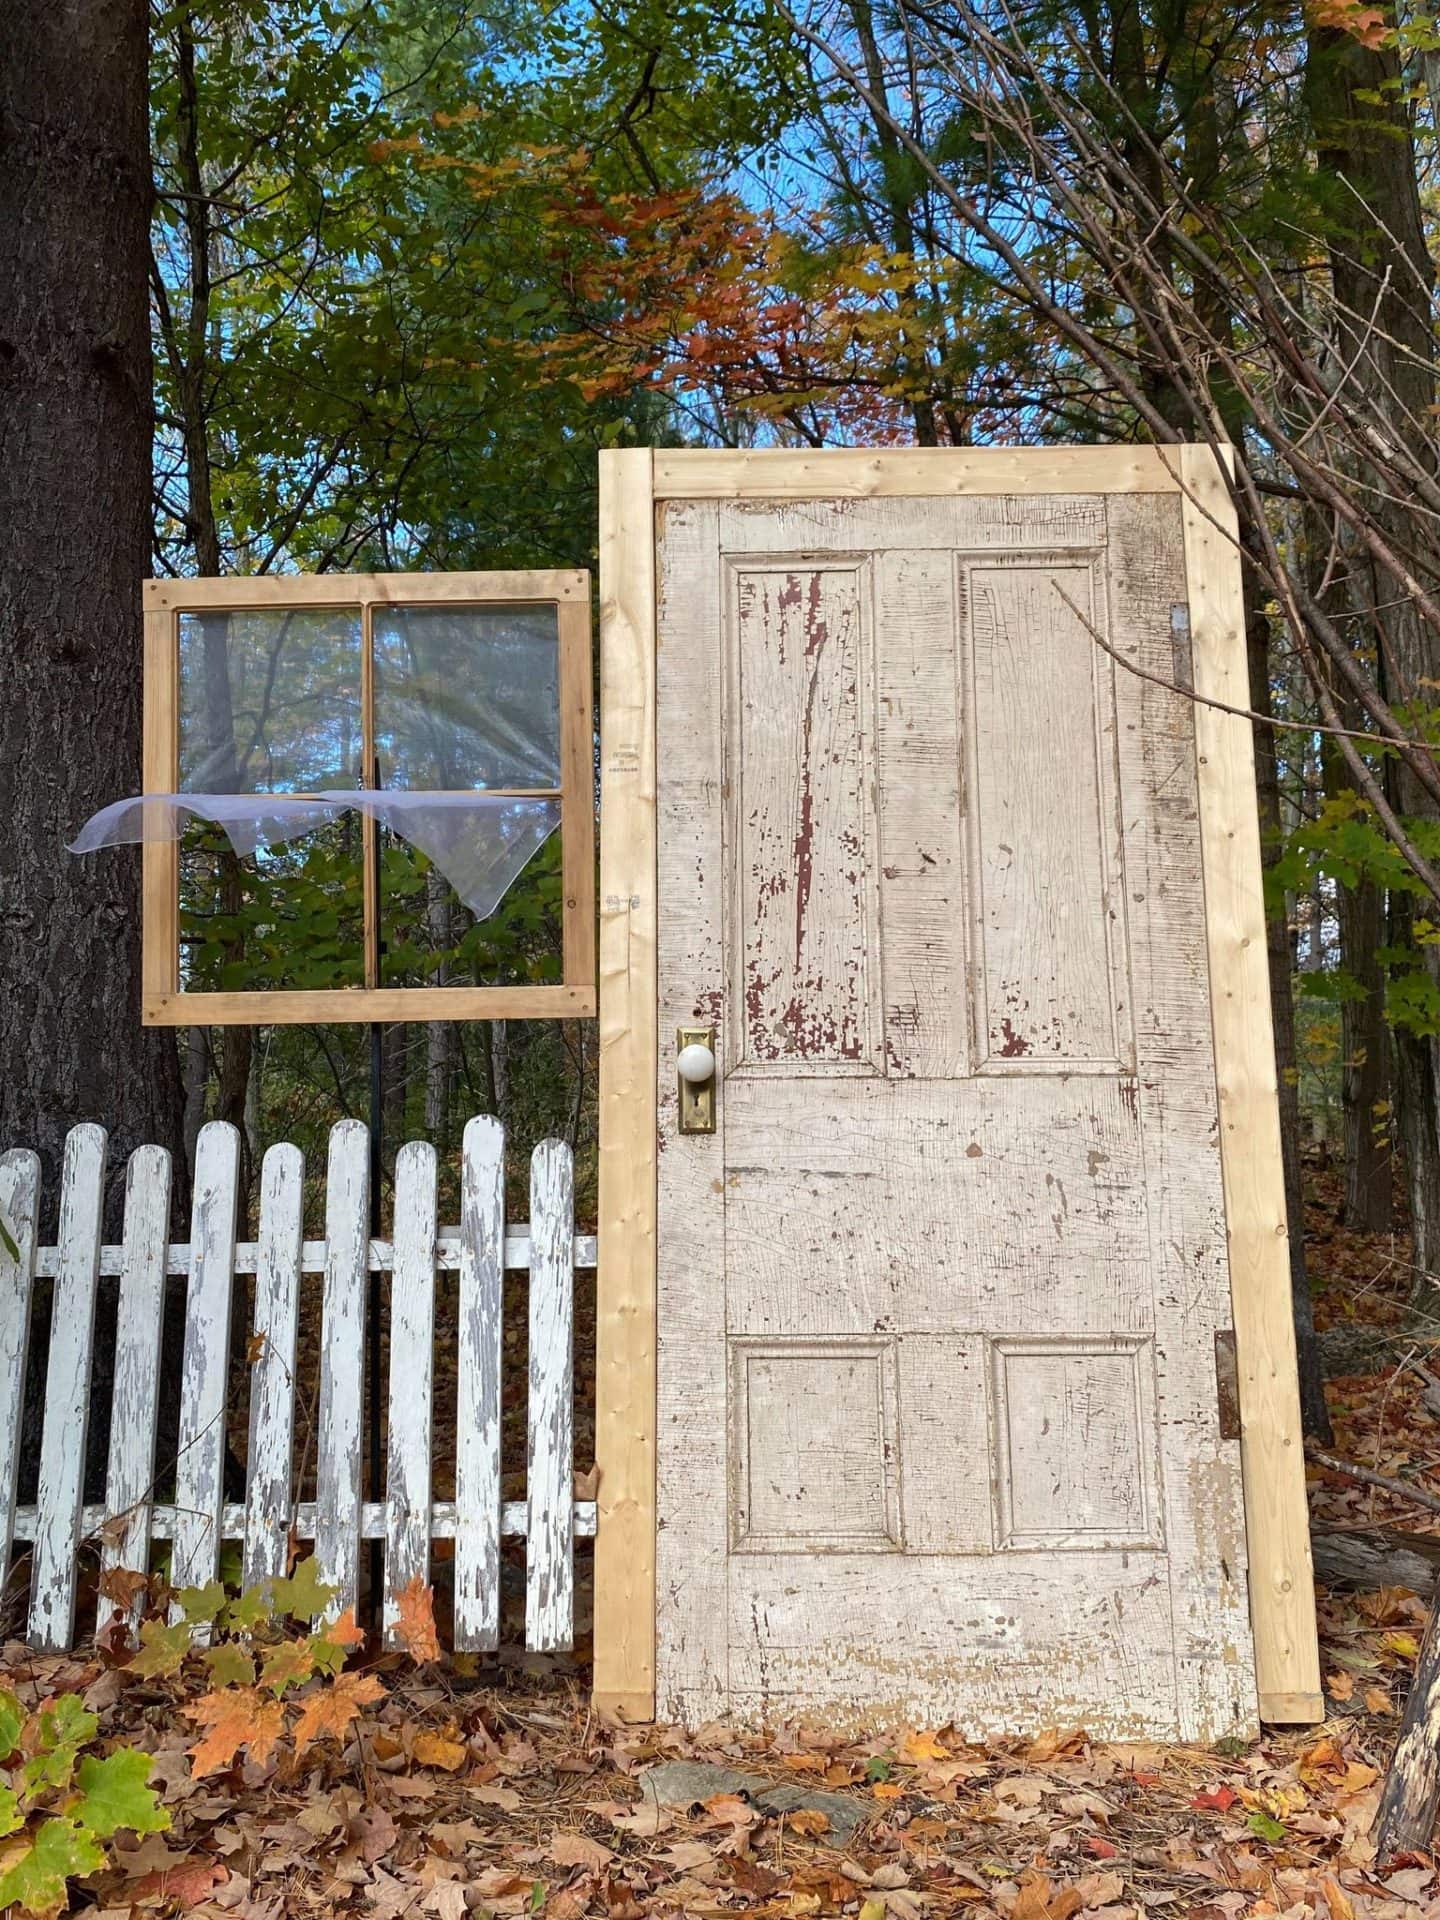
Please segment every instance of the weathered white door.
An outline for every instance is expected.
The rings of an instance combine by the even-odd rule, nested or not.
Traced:
[[[1190,672],[1181,498],[1175,493],[806,501],[671,500],[656,510],[659,1025],[657,1707],[667,1717],[825,1713],[957,1726],[974,1736],[1058,1723],[1102,1734],[1210,1737],[1254,1724],[1255,1702],[1238,1445],[1220,1432],[1216,1337],[1231,1326],[1191,703],[1177,690]],[[721,1063],[714,1134],[678,1131],[675,1030],[713,1023]]]

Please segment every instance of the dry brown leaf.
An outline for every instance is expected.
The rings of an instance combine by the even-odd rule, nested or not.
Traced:
[[[547,1851],[548,1858],[559,1867],[582,1867],[588,1872],[599,1874],[615,1858],[614,1852],[595,1839],[576,1831],[563,1830],[555,1835]]]
[[[907,1733],[899,1749],[899,1758],[909,1765],[922,1766],[933,1762],[949,1760],[951,1756],[948,1749],[942,1745],[933,1733],[915,1728]]]
[[[468,1910],[466,1890],[462,1883],[437,1881],[426,1891],[422,1903],[426,1911],[436,1914],[439,1920],[464,1920]]]
[[[801,1807],[786,1815],[786,1825],[789,1830],[804,1837],[816,1837],[829,1831],[831,1823],[828,1816],[821,1810]]]
[[[1330,1910],[1331,1920],[1355,1920],[1355,1909],[1352,1902],[1336,1880],[1331,1875],[1322,1875],[1320,1885]]]
[[[392,1627],[394,1638],[403,1650],[419,1665],[440,1660],[440,1649],[434,1614],[433,1591],[418,1572],[397,1596],[397,1615]]]
[[[301,1753],[316,1740],[328,1735],[342,1740],[358,1715],[362,1706],[384,1697],[384,1688],[375,1675],[342,1673],[330,1684],[319,1687],[301,1701],[302,1710],[293,1730],[296,1753]]]
[[[505,1812],[515,1812],[521,1804],[521,1797],[515,1789],[499,1785],[482,1784],[468,1787],[468,1794],[470,1799],[482,1805],[494,1806]]]
[[[178,1867],[158,1871],[125,1886],[125,1896],[128,1901],[138,1902],[159,1896],[183,1910],[203,1901],[209,1893],[229,1880],[229,1871],[221,1862],[206,1859],[190,1861]]]
[[[264,1766],[284,1730],[284,1708],[278,1700],[264,1698],[256,1689],[239,1687],[207,1693],[183,1709],[188,1717],[209,1730],[190,1749],[193,1775],[198,1778],[232,1764],[242,1748],[248,1748],[252,1762]]]
[[[1084,1910],[1102,1908],[1120,1901],[1124,1892],[1124,1882],[1121,1875],[1112,1870],[1084,1875],[1073,1884],[1080,1898]]]
[[[123,1568],[115,1567],[106,1570],[99,1579],[99,1592],[122,1609],[129,1611],[147,1591],[149,1582],[146,1574]]]
[[[1050,1905],[1053,1889],[1052,1882],[1044,1874],[1029,1872],[1022,1877],[1018,1894],[1010,1915],[1010,1920],[1051,1920],[1051,1909]]]
[[[740,1794],[717,1794],[704,1802],[705,1811],[710,1816],[707,1825],[727,1825],[737,1828],[749,1827],[755,1823],[760,1817],[755,1807]]]
[[[326,1626],[321,1637],[335,1645],[349,1647],[363,1645],[366,1633],[356,1625],[355,1608],[351,1606],[342,1611],[335,1621]]]
[[[468,1748],[461,1742],[427,1730],[417,1735],[413,1747],[413,1758],[421,1764],[450,1772],[457,1772],[468,1763],[470,1756]]]

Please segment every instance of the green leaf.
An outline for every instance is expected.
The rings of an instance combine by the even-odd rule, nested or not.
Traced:
[[[62,1748],[57,1750],[39,1753],[27,1761],[22,1772],[23,1788],[28,1797],[69,1786],[74,1769],[76,1758],[75,1748]]]
[[[248,1589],[231,1601],[224,1614],[223,1624],[232,1629],[249,1632],[272,1618],[276,1606],[267,1583],[261,1583]]]
[[[75,1749],[88,1743],[93,1737],[99,1725],[97,1715],[85,1709],[79,1695],[65,1694],[42,1707],[39,1716],[39,1733],[42,1749],[53,1750],[64,1748]]]
[[[1262,1811],[1257,1810],[1250,1813],[1247,1820],[1248,1829],[1258,1837],[1272,1843],[1278,1842],[1286,1838],[1286,1831],[1281,1823]]]
[[[225,1605],[227,1597],[222,1583],[216,1579],[203,1586],[182,1588],[175,1595],[186,1622],[192,1625],[212,1623]]]
[[[129,1672],[145,1677],[159,1677],[171,1675],[179,1671],[191,1645],[193,1631],[189,1623],[183,1620],[172,1625],[156,1620],[147,1620],[142,1624],[140,1632],[141,1650],[130,1663]]]
[[[77,1776],[81,1797],[68,1809],[72,1818],[99,1838],[107,1838],[118,1830],[146,1833],[168,1829],[172,1820],[148,1782],[153,1763],[151,1754],[123,1747],[103,1759],[88,1755],[81,1759]]]
[[[15,1750],[27,1717],[14,1694],[0,1688],[0,1760],[8,1758]]]
[[[105,1864],[102,1850],[73,1820],[54,1818],[44,1821],[36,1831],[31,1845],[0,1878],[0,1908],[14,1906],[36,1915],[53,1912],[66,1902],[66,1878],[96,1872]]]
[[[223,1641],[207,1650],[203,1656],[212,1685],[217,1688],[232,1685],[251,1687],[255,1680],[255,1669],[253,1657],[235,1641]]]
[[[338,1590],[320,1581],[317,1560],[312,1556],[297,1564],[291,1577],[271,1583],[275,1612],[298,1619],[312,1619],[322,1613]]]
[[[7,1786],[0,1786],[0,1837],[16,1832],[23,1823],[23,1816],[20,1810],[19,1798],[13,1790]]]
[[[19,1247],[3,1217],[0,1215],[0,1244],[9,1258],[13,1261],[18,1261],[20,1257]]]
[[[892,1771],[892,1763],[890,1757],[877,1755],[872,1757],[867,1763],[864,1778],[867,1783],[883,1783],[890,1779]]]

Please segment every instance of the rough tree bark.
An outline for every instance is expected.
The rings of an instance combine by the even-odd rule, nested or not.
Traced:
[[[82,1118],[102,1121],[111,1129],[111,1223],[116,1219],[127,1151],[146,1140],[181,1149],[182,1090],[174,1035],[139,1025],[139,857],[130,850],[74,859],[63,845],[93,809],[140,787],[141,581],[151,568],[151,388],[146,273],[150,187],[146,99],[148,9],[142,0],[12,0],[0,68],[0,447],[0,655],[7,687],[0,711],[0,969],[5,985],[0,1027],[0,1144],[27,1142],[40,1150],[52,1209],[65,1130]]]
[[[1370,880],[1360,880],[1356,886],[1336,888],[1341,967],[1363,996],[1341,1002],[1342,1104],[1345,1174],[1344,1225],[1360,1232],[1388,1232],[1393,1226],[1392,1186],[1390,1037],[1385,1017],[1385,976],[1378,956],[1385,939],[1384,891]],[[1339,753],[1324,754],[1324,785],[1327,798],[1353,792],[1353,781]],[[1341,708],[1349,725],[1359,725],[1348,702]]]
[[[0,724],[0,1145],[31,1144],[42,1156],[47,1235],[54,1231],[64,1134],[78,1120],[99,1120],[111,1133],[106,1234],[118,1239],[127,1154],[145,1141],[168,1145],[175,1157],[174,1204],[177,1222],[189,1208],[181,1129],[183,1091],[173,1033],[140,1026],[139,856],[133,849],[74,859],[64,845],[91,811],[140,787],[141,583],[151,564],[151,371],[146,278],[150,194],[146,0],[15,0],[6,13],[0,92],[0,656],[6,684]],[[106,1452],[116,1283],[101,1285],[86,1486],[96,1492]],[[27,1388],[22,1480],[33,1481],[40,1433],[50,1287],[38,1287]]]
[[[1432,307],[1434,277],[1424,230],[1407,96],[1394,49],[1368,47],[1344,30],[1311,27],[1307,57],[1306,88],[1320,176],[1338,183],[1327,232],[1331,281],[1338,311],[1334,352],[1399,438],[1433,466],[1433,415],[1436,386]],[[1440,1050],[1434,1040],[1399,1029],[1395,1035],[1397,1116],[1409,1183],[1418,1294],[1432,1300],[1427,1274],[1440,1272]],[[1342,547],[1348,601],[1355,611],[1356,645],[1374,648],[1384,692],[1393,703],[1424,698],[1440,680],[1440,644],[1415,612],[1401,585]],[[1394,762],[1387,773],[1393,800],[1405,814],[1437,817],[1440,811],[1406,769]],[[1389,935],[1393,944],[1412,945],[1410,899],[1391,894]],[[1377,514],[1404,551],[1410,502],[1379,506]]]

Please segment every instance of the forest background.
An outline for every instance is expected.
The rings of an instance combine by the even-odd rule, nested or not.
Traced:
[[[1435,1329],[1440,1220],[1440,490],[1434,276],[1440,34],[1428,13],[1349,0],[742,0],[515,0],[503,7],[408,0],[257,0],[147,9],[142,0],[10,1],[0,92],[7,185],[0,210],[0,648],[11,692],[0,706],[0,1139],[40,1147],[52,1196],[65,1128],[84,1118],[110,1126],[117,1181],[131,1146],[159,1140],[188,1165],[205,1118],[241,1127],[248,1181],[270,1141],[295,1139],[318,1168],[332,1121],[369,1110],[369,1055],[362,1027],[142,1031],[138,1021],[138,856],[63,851],[90,811],[139,787],[140,579],[146,575],[594,565],[597,450],[631,444],[803,445],[1222,440],[1236,447],[1290,1217],[1309,1199],[1381,1248],[1392,1319],[1423,1339]],[[521,1169],[534,1139],[558,1131],[580,1151],[582,1212],[593,1205],[596,1033],[588,1022],[389,1026],[382,1090],[388,1144],[423,1133],[449,1153],[468,1114],[500,1113]],[[323,979],[349,937],[353,866],[322,833],[261,874],[197,837],[185,867],[186,962],[197,985],[253,985],[283,948]],[[557,868],[541,855],[491,919],[476,924],[399,843],[384,848],[391,954],[433,981],[547,979],[558,967]],[[1291,1236],[1308,1425],[1326,1430],[1303,1232]],[[1325,1274],[1327,1325],[1355,1317],[1344,1280]]]

